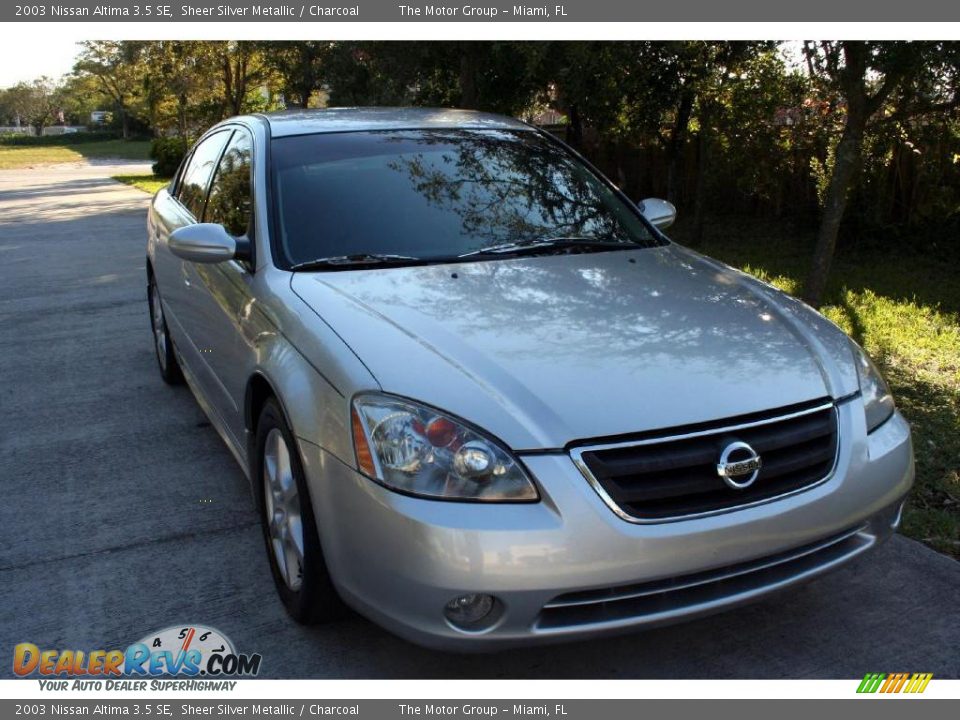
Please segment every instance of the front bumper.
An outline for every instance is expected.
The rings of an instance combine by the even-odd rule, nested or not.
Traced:
[[[749,602],[838,566],[885,540],[898,526],[903,499],[913,482],[914,468],[909,426],[898,413],[867,437],[859,399],[837,405],[840,433],[837,465],[828,480],[797,494],[763,504],[696,519],[641,525],[628,523],[612,513],[565,453],[522,456],[523,461],[540,486],[543,501],[533,504],[476,504],[424,500],[400,495],[380,487],[317,446],[302,442],[301,449],[327,564],[341,595],[351,606],[393,632],[420,644],[454,650],[490,649],[600,635],[685,619]],[[488,593],[500,599],[502,611],[491,626],[473,633],[457,629],[445,620],[442,609],[451,598],[468,593]]]

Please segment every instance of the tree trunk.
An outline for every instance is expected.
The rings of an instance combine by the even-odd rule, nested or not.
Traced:
[[[181,138],[187,138],[187,122],[186,115],[187,99],[186,94],[182,93],[178,96],[178,133]]]
[[[570,105],[568,112],[569,118],[569,125],[568,142],[578,151],[582,150],[583,144],[583,126],[578,104],[574,103]]]
[[[461,96],[459,106],[464,109],[478,109],[479,103],[477,84],[477,76],[476,49],[473,42],[463,42],[461,47],[459,83]]]
[[[228,50],[224,50],[223,65],[224,95],[227,109],[230,116],[241,115],[243,101],[246,94],[247,62],[242,50],[238,48],[236,52],[236,57],[232,59]]]
[[[709,183],[711,146],[710,131],[710,113],[706,110],[701,117],[701,125],[698,137],[698,161],[696,191],[694,206],[692,237],[694,244],[700,243],[703,237],[703,232]]]
[[[681,94],[675,121],[672,128],[667,150],[668,167],[667,184],[667,199],[674,205],[678,204],[680,192],[679,184],[680,164],[683,155],[682,151],[693,106],[694,94],[690,88],[684,88]]]
[[[121,116],[122,128],[122,137],[124,140],[128,140],[130,135],[129,128],[129,118],[126,109],[123,105],[119,105],[119,111]]]
[[[246,97],[248,76],[247,71],[248,67],[246,58],[242,56],[238,58],[237,71],[234,85],[235,87],[233,100],[232,113],[234,116],[242,114],[244,102]]]
[[[229,50],[224,49],[224,53],[221,59],[222,67],[222,78],[224,85],[224,103],[221,110],[231,111],[234,104],[233,70],[229,56]],[[221,111],[221,120],[225,114]]]
[[[305,81],[299,88],[297,92],[299,93],[299,107],[306,109],[309,107],[309,101],[313,91],[313,84]]]
[[[866,123],[866,118],[863,110],[856,101],[850,101],[846,123],[835,154],[834,167],[826,190],[823,213],[819,228],[812,266],[803,290],[803,300],[817,309],[822,303],[836,247],[839,230],[847,204],[853,180],[860,167],[863,137]]]

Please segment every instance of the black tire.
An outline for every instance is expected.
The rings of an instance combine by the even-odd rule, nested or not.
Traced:
[[[255,467],[251,469],[255,479],[264,540],[273,578],[279,595],[291,617],[299,623],[307,625],[335,620],[343,616],[345,608],[330,578],[323,555],[305,476],[295,440],[275,399],[271,398],[266,401],[257,422]],[[299,585],[291,587],[277,558],[284,553],[276,549],[275,544],[280,541],[271,534],[270,520],[267,516],[271,484],[267,479],[267,439],[274,443],[279,441],[276,431],[285,443],[292,478],[296,488],[302,537],[302,560],[297,571],[292,570],[294,563],[289,563],[291,570],[290,575],[299,578]],[[281,511],[274,516],[284,515]]]
[[[163,312],[158,289],[155,280],[151,274],[148,285],[148,302],[155,353],[162,378],[167,384],[178,385],[184,382],[183,376]]]

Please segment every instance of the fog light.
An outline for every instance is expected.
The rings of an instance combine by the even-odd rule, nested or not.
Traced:
[[[495,606],[495,598],[485,594],[468,594],[453,599],[447,603],[444,609],[444,614],[453,625],[467,629],[473,629],[490,615]]]

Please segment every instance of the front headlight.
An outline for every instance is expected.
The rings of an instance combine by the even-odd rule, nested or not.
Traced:
[[[408,400],[377,394],[364,394],[354,398],[352,410],[352,429],[358,467],[363,472],[391,489],[418,496],[452,500],[504,502],[535,501],[539,497],[535,487],[520,464],[497,442],[449,415]]]
[[[891,417],[895,408],[894,402],[889,388],[876,366],[866,353],[855,343],[851,342],[857,361],[857,367],[860,390],[864,405],[868,433],[873,431]]]

